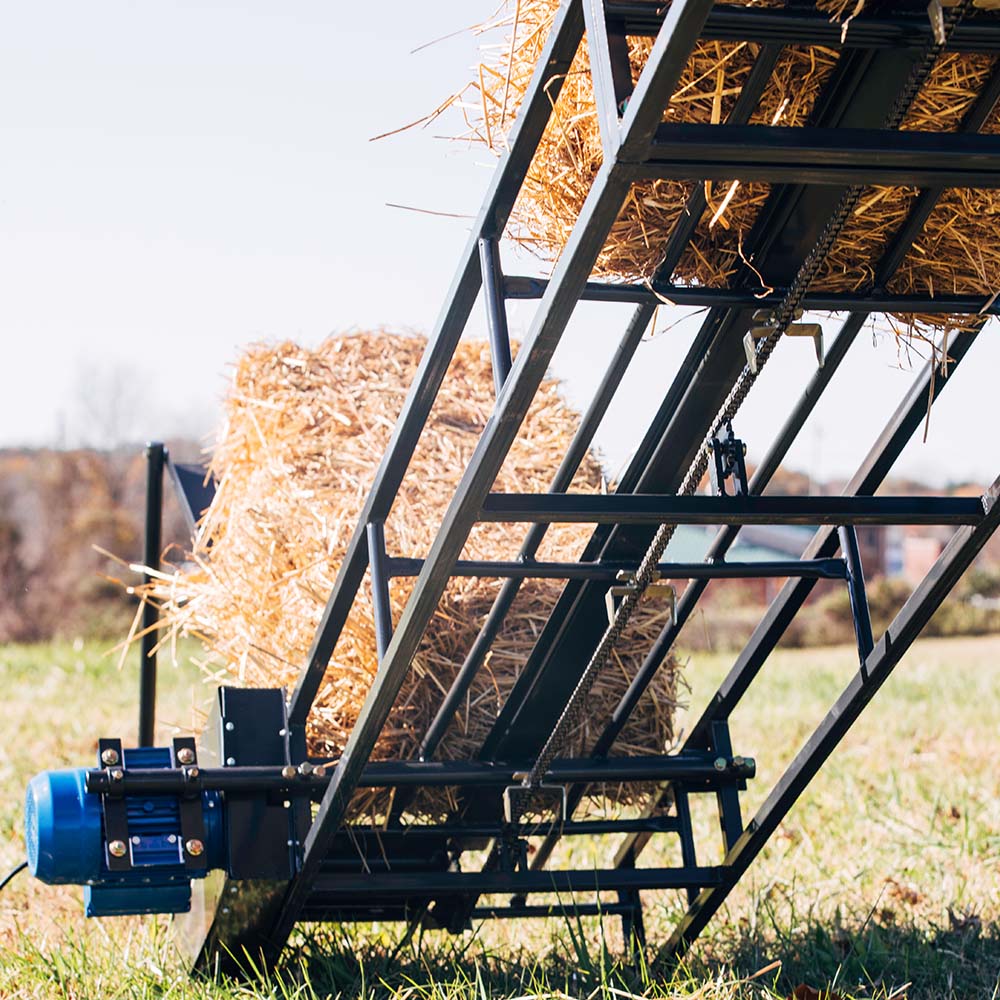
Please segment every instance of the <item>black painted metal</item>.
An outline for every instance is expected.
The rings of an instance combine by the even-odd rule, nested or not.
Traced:
[[[588,283],[581,300],[612,303],[667,303],[682,306],[721,306],[766,308],[776,306],[784,299],[787,289],[779,288],[767,294],[747,288],[720,288],[676,285],[655,281],[648,285],[635,285],[593,281]],[[803,308],[807,310],[837,312],[866,312],[999,315],[1000,306],[981,296],[942,295],[938,296],[905,295],[870,291],[853,293],[835,293],[813,292],[804,297]],[[547,285],[546,279],[512,276],[505,279],[506,296],[512,299],[536,299],[542,296]],[[936,189],[935,201],[941,190]]]
[[[876,129],[680,124],[659,125],[649,160],[636,168],[637,176],[676,179],[734,180],[815,184],[819,185],[880,184],[925,187],[942,186],[1000,188],[1000,137],[967,133],[930,133]]]
[[[494,494],[483,504],[481,520],[500,522],[601,523],[618,525],[699,524],[792,524],[807,525],[830,524],[973,524],[983,517],[982,510],[976,498],[956,497],[748,496],[721,497],[642,494],[614,495],[575,494]]]
[[[722,4],[715,7],[706,22],[702,35],[707,40],[742,41],[782,45],[820,45],[837,49],[923,48],[933,40],[930,22],[925,12],[916,4],[911,12],[897,12],[891,17],[863,14],[844,23],[831,19],[828,13],[808,6],[779,8],[747,8]],[[971,18],[957,26],[946,48],[948,52],[1000,52],[1000,23],[987,16]],[[660,3],[606,1],[607,15],[616,20],[627,34],[638,36],[655,34],[662,23],[664,6]]]
[[[718,310],[709,312],[618,488],[618,494],[646,491],[668,492],[676,489],[710,423],[744,365],[742,338],[752,321],[751,310]],[[481,751],[482,758],[503,757],[509,747],[542,744],[548,735],[554,707],[563,705],[601,634],[605,589],[582,582],[569,582]],[[833,188],[782,188],[772,193],[745,245],[773,284],[790,281],[840,198]],[[888,51],[875,58],[856,52],[843,57],[814,113],[814,121],[823,127],[879,124],[898,90],[903,87],[917,58],[913,53]],[[651,528],[599,527],[581,559],[638,558],[653,537]],[[734,276],[733,284],[759,288],[759,280],[750,271]],[[560,669],[547,669],[557,662]]]
[[[205,466],[187,463],[175,463],[167,453],[167,466],[177,499],[189,531],[192,536],[196,533],[198,521],[210,505],[215,493],[215,483]]]
[[[824,366],[816,372],[770,449],[755,471],[748,490],[752,494],[761,494],[780,465],[797,435],[838,368],[867,318],[867,314],[853,316],[846,321],[828,352]],[[607,754],[656,670],[673,644],[707,586],[707,581],[697,581],[686,590],[678,604],[674,622],[667,626],[653,646],[594,749],[595,755]],[[906,221],[889,245],[875,270],[874,286],[878,287],[888,281],[902,262],[942,193],[941,188],[923,192],[918,197]],[[972,131],[982,127],[1000,99],[1000,71],[995,71],[963,122],[962,129]],[[711,561],[722,559],[737,537],[740,526],[730,525],[721,530],[707,553],[706,560]],[[952,349],[955,364],[963,357],[971,341],[963,337],[957,351]],[[940,391],[945,382],[935,380],[929,371],[924,374],[928,389]],[[536,853],[536,861],[543,864],[549,850],[545,845]],[[910,402],[919,410],[921,406],[919,392],[915,399],[911,393]],[[889,465],[899,456],[896,450],[888,456]],[[570,795],[570,803],[579,792],[574,789]],[[894,445],[900,447],[899,438]]]
[[[856,530],[851,526],[841,526],[838,530],[838,536],[848,569],[848,590],[857,644],[861,661],[865,660],[874,646],[874,640],[861,559]]]
[[[668,579],[751,579],[807,576],[822,579],[845,579],[847,571],[844,561],[839,559],[822,560],[793,560],[733,562],[661,563],[658,568],[662,577]],[[493,577],[513,579],[583,579],[616,582],[620,573],[634,573],[638,566],[638,562],[564,563],[527,560],[523,562],[457,561],[452,575],[458,577]],[[393,558],[388,563],[388,575],[404,577],[419,575],[424,560]]]
[[[149,601],[144,601],[142,607],[141,625],[138,738],[139,746],[154,746],[155,733],[157,665],[156,648],[160,638],[157,634],[158,611],[156,605]],[[162,545],[163,475],[167,451],[162,443],[150,442],[146,447],[147,472],[146,483],[144,545],[144,566],[154,572],[159,568]],[[143,582],[148,585],[152,579],[150,572],[143,572]]]
[[[102,794],[116,789],[125,794],[182,794],[194,789],[233,792],[266,792],[313,797],[324,795],[332,774],[311,772],[288,779],[279,765],[200,767],[195,777],[181,769],[128,769],[115,781],[103,767],[86,773],[86,790]],[[681,755],[596,759],[567,759],[555,761],[545,777],[548,782],[635,782],[677,779],[704,788],[733,784],[754,776],[754,761],[726,753],[720,764],[715,753],[694,752]],[[456,786],[508,786],[516,780],[516,775],[531,765],[530,759],[516,764],[496,764],[473,761],[389,761],[368,763],[357,780],[357,787]]]
[[[315,906],[321,900],[326,906],[340,898],[363,898],[368,893],[380,896],[405,896],[430,895],[441,897],[474,894],[581,892],[702,887],[720,884],[724,873],[714,865],[694,868],[590,869],[535,871],[503,871],[363,874],[347,873],[317,876],[312,882],[312,892],[308,905]]]
[[[479,239],[480,266],[482,271],[483,291],[493,370],[495,394],[499,397],[512,366],[512,359],[504,291],[504,278],[501,267],[498,241],[495,235]]]

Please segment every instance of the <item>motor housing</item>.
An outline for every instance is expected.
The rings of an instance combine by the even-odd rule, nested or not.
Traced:
[[[35,776],[28,785],[25,808],[25,836],[29,869],[34,876],[49,884],[79,884],[85,886],[85,909],[88,916],[186,912],[190,907],[192,879],[204,877],[210,869],[225,866],[223,811],[218,792],[201,792],[198,804],[203,820],[203,836],[195,843],[186,842],[181,817],[181,798],[175,795],[147,795],[123,796],[114,806],[123,823],[120,830],[109,830],[104,797],[86,791],[86,768],[46,771]],[[166,747],[122,749],[120,756],[123,768],[172,768],[174,751]],[[202,861],[191,864],[190,847]]]

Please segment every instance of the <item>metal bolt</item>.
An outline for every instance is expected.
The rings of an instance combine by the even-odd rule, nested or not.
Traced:
[[[304,777],[307,777],[313,773],[313,765],[307,761],[301,762],[298,767],[298,773]]]
[[[114,748],[105,748],[101,754],[101,760],[104,765],[108,766],[112,766],[119,763],[119,754]]]
[[[234,731],[235,727],[234,723],[231,721],[227,721],[225,724],[225,730],[230,732]]]
[[[112,781],[117,782],[122,781],[124,777],[124,773],[122,769],[117,768],[110,771],[110,777]]]
[[[716,770],[721,772],[726,770],[728,765],[727,761],[724,757],[720,757],[715,759],[714,763],[714,767]]]
[[[131,839],[132,843],[137,845],[141,843],[141,838],[138,836],[133,836]]]
[[[738,768],[743,768],[746,762],[744,757],[740,756],[734,756],[732,759],[732,763],[733,767]]]
[[[297,772],[295,766],[289,764],[282,767],[281,772],[281,776],[287,780],[295,779]]]
[[[193,764],[195,760],[195,755],[193,750],[188,747],[182,747],[177,751],[176,756],[179,763],[183,765]]]
[[[323,765],[318,765],[314,767],[313,773],[313,777],[319,779],[323,779],[326,775],[326,767]]]
[[[236,759],[233,757],[228,757],[226,760],[226,766],[236,766]]]
[[[168,842],[172,844],[176,843],[177,839],[176,835],[172,834],[170,834],[167,838]]]
[[[124,856],[127,851],[127,846],[124,841],[115,839],[109,842],[108,848],[109,853],[114,857],[119,858]]]
[[[185,767],[183,772],[185,780],[193,782],[197,780],[200,774],[200,769],[196,766]]]
[[[185,849],[188,854],[196,858],[204,853],[204,845],[202,841],[198,839],[193,838],[185,841]]]

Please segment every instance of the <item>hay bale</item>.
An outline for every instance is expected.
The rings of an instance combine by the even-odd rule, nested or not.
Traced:
[[[547,262],[555,261],[564,246],[603,159],[585,39],[564,83],[510,221],[508,236]],[[1000,279],[1000,253],[995,240],[995,219],[1000,210],[1000,194],[992,190],[949,190],[889,287],[897,293],[993,295]],[[469,136],[499,152],[505,145],[558,5],[558,0],[509,0],[506,22],[509,36],[499,45],[484,48],[483,60],[463,102]],[[596,263],[595,275],[616,280],[641,281],[651,278],[661,261],[666,240],[684,209],[692,184],[670,179],[636,183]],[[724,287],[744,256],[742,244],[770,190],[766,183],[706,182],[707,205],[687,250],[672,274],[679,284]],[[853,291],[870,286],[872,266],[905,219],[916,192],[905,188],[871,188],[864,196],[813,286],[816,290]],[[750,43],[699,41],[664,114],[664,121],[715,124],[726,120],[761,48]],[[750,124],[806,125],[816,99],[837,65],[838,53],[827,48],[790,46],[784,49]],[[939,60],[902,126],[911,130],[954,131],[994,66],[993,56],[950,53]],[[919,336],[964,325],[965,317],[900,315],[892,317],[906,334]],[[652,39],[630,38],[629,53],[634,77],[642,71],[652,46]],[[853,0],[824,0],[816,5],[838,19],[856,15],[864,5]],[[983,131],[998,132],[1000,117],[996,113]],[[780,2],[749,0],[743,6],[781,6]],[[985,0],[976,6],[995,10],[995,0]]]
[[[248,348],[236,364],[225,407],[225,423],[210,462],[219,488],[186,561],[154,582],[149,595],[161,608],[164,629],[199,637],[230,676],[249,686],[291,686],[300,671],[348,542],[424,348],[423,338],[368,333],[328,339],[313,351],[289,343]],[[423,557],[428,552],[444,512],[493,407],[492,370],[486,345],[461,343],[386,527],[387,550],[393,555]],[[412,757],[498,591],[499,581],[465,578],[452,581],[428,629],[374,754],[377,759]],[[438,753],[442,759],[473,758],[511,689],[562,588],[558,581],[525,581],[505,627]],[[339,756],[378,669],[369,585],[364,585],[327,669],[307,731],[311,754]],[[494,488],[501,491],[545,491],[575,429],[578,417],[560,398],[555,381],[544,381]],[[666,617],[656,606],[643,609],[615,661],[590,696],[592,708],[565,755],[587,752]],[[672,744],[678,677],[676,661],[665,663],[616,747],[621,751],[656,754]],[[477,526],[465,547],[464,558],[510,559],[515,557],[525,527],[488,523]],[[575,561],[591,532],[584,524],[552,527],[539,558]],[[591,493],[600,489],[602,468],[592,454],[583,462],[572,489]],[[396,579],[390,589],[397,622],[413,581]],[[438,795],[427,795],[418,810],[438,814],[448,804]],[[368,796],[364,808],[384,809],[384,799]],[[613,788],[608,794],[622,801],[626,792]]]

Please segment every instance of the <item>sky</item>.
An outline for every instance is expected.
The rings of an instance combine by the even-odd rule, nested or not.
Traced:
[[[463,128],[455,117],[374,142],[371,138],[420,118],[468,81],[482,38],[462,29],[488,19],[498,0],[438,0],[434,4],[386,3],[161,2],[39,0],[0,8],[0,446],[101,444],[115,434],[137,442],[149,437],[206,436],[216,424],[229,364],[247,342],[290,339],[313,345],[332,332],[377,328],[431,332],[495,163],[489,151],[453,139]],[[910,382],[891,337],[861,337],[788,460],[820,480],[850,475]],[[969,479],[986,484],[1000,469],[996,436],[982,433],[1000,366],[1000,331],[990,327],[933,410],[927,443],[914,442],[901,460],[900,471],[936,483]],[[611,474],[624,464],[697,329],[697,318],[663,307],[596,439]],[[552,364],[570,402],[584,407],[624,327],[627,309],[590,303],[570,325]],[[752,458],[761,455],[816,363],[809,342],[782,342],[736,424]],[[505,268],[522,273],[537,272],[539,264],[505,245]],[[527,331],[534,303],[511,303],[513,335]],[[484,325],[476,309],[468,333],[482,337]],[[838,324],[823,320],[829,338]]]

